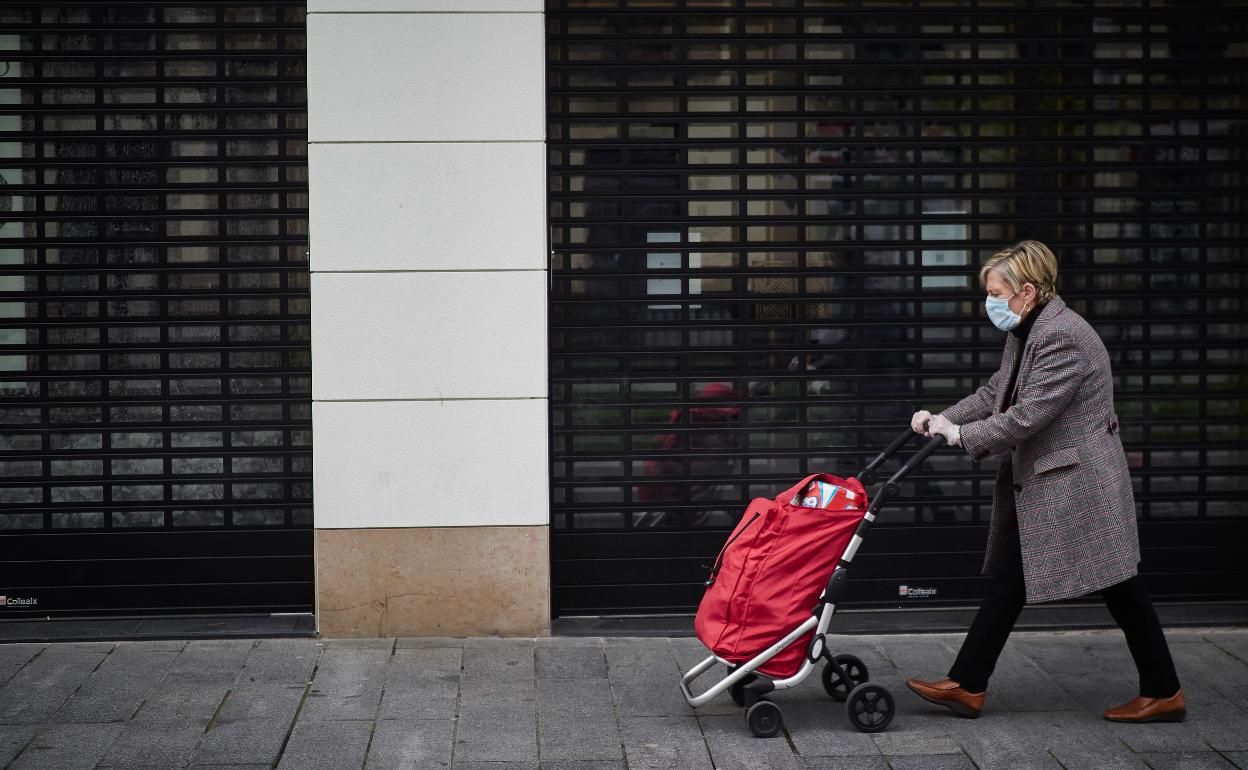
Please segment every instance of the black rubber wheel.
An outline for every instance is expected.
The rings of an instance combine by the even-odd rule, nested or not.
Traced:
[[[887,728],[895,715],[895,702],[888,690],[878,684],[864,683],[855,687],[846,700],[847,715],[853,727],[863,732],[877,732]]]
[[[822,672],[822,680],[824,688],[833,699],[844,702],[853,689],[869,680],[869,672],[862,660],[850,654],[840,654],[833,657],[834,661],[842,667],[849,678],[848,682],[843,678],[835,666],[830,663],[826,664]]]
[[[762,738],[769,738],[775,736],[781,729],[783,725],[783,717],[779,706],[769,700],[760,700],[748,709],[746,713],[746,723],[755,736]]]
[[[758,678],[752,672],[730,687],[730,695],[734,703],[740,707],[744,707],[744,690],[746,686]],[[729,669],[729,675],[737,669],[734,667]]]

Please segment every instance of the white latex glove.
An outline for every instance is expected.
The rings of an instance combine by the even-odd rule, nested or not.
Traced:
[[[960,445],[960,426],[953,423],[942,415],[935,415],[928,424],[928,429],[925,435],[932,437],[939,435],[944,436],[948,444],[952,446],[956,446]]]
[[[911,427],[914,432],[920,434],[925,434],[925,423],[932,418],[932,414],[928,411],[922,410],[914,413],[911,422]]]

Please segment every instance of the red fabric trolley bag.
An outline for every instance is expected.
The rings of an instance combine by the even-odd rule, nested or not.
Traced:
[[[761,498],[753,500],[717,558],[695,619],[695,635],[718,657],[734,664],[748,661],[781,639],[809,617],[821,592],[851,538],[868,505],[866,492],[856,478],[843,479],[827,474],[813,474],[772,500]],[[801,666],[812,631],[758,668],[757,672],[777,678],[793,676]],[[815,481],[823,481],[831,502],[806,497],[805,491]],[[830,507],[807,507],[812,503]]]

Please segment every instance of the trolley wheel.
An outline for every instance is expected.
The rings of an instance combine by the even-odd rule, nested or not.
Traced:
[[[830,663],[826,664],[822,672],[822,681],[825,689],[832,698],[839,701],[845,701],[853,689],[869,680],[869,673],[865,663],[854,655],[846,654],[835,655],[833,659],[848,676],[848,682],[841,674],[836,665]]]
[[[745,687],[757,679],[756,675],[752,673],[747,675],[730,687],[730,695],[734,703],[740,707],[744,707],[745,703]],[[730,675],[735,668],[729,670]]]
[[[846,700],[847,715],[853,727],[863,732],[878,732],[887,727],[895,715],[895,703],[891,693],[881,685],[873,683],[864,683],[855,687]]]
[[[780,731],[783,725],[783,716],[779,706],[768,700],[760,700],[748,709],[746,713],[746,723],[755,736],[762,738],[772,737]]]

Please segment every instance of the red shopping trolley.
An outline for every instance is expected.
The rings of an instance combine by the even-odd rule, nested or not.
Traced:
[[[933,437],[867,499],[864,485],[873,483],[878,469],[917,434],[908,428],[854,477],[843,479],[826,474],[814,474],[773,499],[759,498],[752,501],[715,561],[695,621],[695,633],[713,654],[684,674],[679,685],[690,706],[698,707],[726,691],[745,710],[747,726],[759,737],[773,737],[783,726],[781,708],[767,697],[771,692],[798,686],[822,660],[823,687],[833,699],[845,702],[848,719],[857,730],[874,733],[887,727],[896,712],[893,697],[884,686],[871,682],[864,661],[850,654],[832,654],[825,641],[835,609],[844,596],[849,565],[882,505],[897,493],[899,483],[945,441],[942,437]],[[717,665],[727,666],[727,676],[697,696],[689,689],[693,681]],[[802,496],[815,483],[825,495],[812,506]]]

